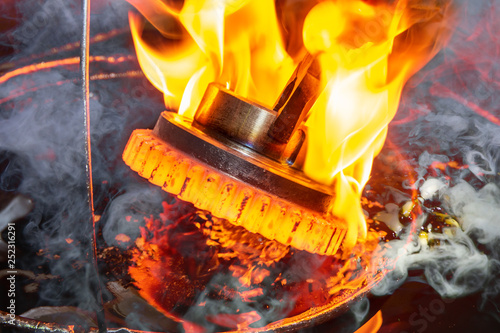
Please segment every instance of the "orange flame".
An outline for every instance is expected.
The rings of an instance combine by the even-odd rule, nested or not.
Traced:
[[[192,118],[209,83],[217,82],[236,92],[240,96],[257,101],[262,105],[272,107],[276,99],[294,70],[295,64],[285,50],[273,2],[265,0],[211,0],[207,1],[187,0],[180,11],[176,11],[159,1],[145,2],[134,0],[128,0],[146,15],[151,22],[158,22],[153,12],[178,20],[186,31],[179,40],[166,47],[150,46],[142,36],[143,30],[140,16],[131,13],[129,18],[137,54],[141,67],[148,78],[156,87],[164,93],[167,108],[178,110],[179,114]]]
[[[308,149],[303,171],[310,177],[322,183],[334,186],[339,195],[332,206],[332,213],[351,223],[343,246],[351,247],[359,237],[364,238],[367,232],[364,216],[359,204],[362,190],[369,178],[373,159],[381,149],[386,137],[388,124],[396,113],[403,86],[408,79],[434,56],[449,36],[448,22],[442,17],[450,17],[450,3],[439,1],[421,1],[401,0],[390,5],[384,2],[371,5],[362,1],[331,1],[319,3],[309,13],[305,20],[303,33],[305,46],[311,54],[316,54],[322,66],[324,89],[312,109],[306,124],[308,128]]]
[[[396,113],[402,89],[406,81],[435,55],[450,35],[450,19],[453,13],[451,0],[416,1],[412,0],[384,1],[380,0],[330,1],[314,0],[304,8],[311,8],[303,23],[301,51],[296,53],[297,57],[307,52],[316,57],[322,68],[320,95],[306,117],[307,143],[303,161],[300,165],[306,175],[318,182],[334,187],[337,194],[330,213],[349,222],[349,228],[344,244],[344,248],[352,248],[358,239],[366,239],[367,228],[360,202],[362,190],[369,178],[373,160],[380,150],[386,137],[388,124]],[[272,107],[299,61],[288,54],[285,47],[289,41],[284,41],[274,2],[269,0],[186,0],[179,10],[160,0],[141,1],[129,0],[161,34],[170,38],[168,42],[155,43],[145,37],[145,24],[137,14],[130,13],[130,23],[138,58],[144,73],[154,85],[164,93],[166,106],[192,119],[209,82],[216,82],[224,85],[240,96],[257,102],[263,106]],[[301,35],[293,32],[288,36]]]

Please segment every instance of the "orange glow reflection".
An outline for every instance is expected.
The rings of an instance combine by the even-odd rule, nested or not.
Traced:
[[[379,310],[374,316],[361,327],[357,330],[356,329],[355,333],[374,333],[378,332],[383,323],[383,318],[381,310]]]

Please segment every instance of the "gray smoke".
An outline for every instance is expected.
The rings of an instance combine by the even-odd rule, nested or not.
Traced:
[[[444,297],[461,297],[483,289],[488,292],[490,288],[498,289],[497,285],[488,285],[497,279],[498,262],[497,251],[497,245],[500,234],[498,230],[500,225],[498,187],[490,183],[478,191],[463,181],[452,188],[440,181],[434,183],[434,179],[430,179],[420,187],[426,191],[429,199],[441,199],[448,212],[458,220],[460,227],[451,229],[454,233],[431,233],[428,240],[421,240],[415,235],[402,234],[402,239],[389,242],[385,255],[396,260],[395,269],[391,271],[386,279],[373,290],[375,294],[385,294],[393,292],[407,278],[409,269],[422,269],[428,282]],[[420,226],[428,216],[424,214],[415,222]],[[432,246],[428,243],[439,241],[439,245]],[[434,189],[433,193],[428,187],[429,182]]]
[[[16,70],[46,65],[56,60],[78,58],[80,51],[78,45],[82,23],[80,3],[57,0],[42,2],[19,1],[3,3],[1,16],[14,21],[15,26],[2,32],[1,38],[8,40],[10,51],[0,57],[0,191],[21,193],[35,202],[31,213],[17,224],[17,243],[18,249],[17,268],[62,277],[47,282],[39,291],[38,305],[69,305],[91,310],[95,307],[94,292],[89,285],[90,222],[86,193],[83,111],[78,62],[15,75]],[[102,214],[105,204],[118,193],[126,191],[124,184],[136,181],[128,176],[128,170],[120,161],[126,141],[134,128],[152,126],[162,108],[162,98],[143,76],[138,75],[113,79],[112,75],[140,70],[133,58],[134,51],[130,44],[127,15],[130,8],[125,2],[107,1],[92,1],[91,37],[114,32],[112,39],[97,40],[91,44],[91,56],[102,57],[90,63],[90,75],[95,77],[90,84],[90,111],[94,189],[97,215]],[[95,74],[109,75],[102,79]],[[18,314],[24,310],[19,304]]]
[[[438,203],[445,213],[458,222],[458,226],[448,228],[448,232],[430,232],[426,240],[411,232],[409,226],[400,232],[400,237],[381,247],[382,254],[394,261],[394,268],[372,292],[378,295],[391,294],[406,280],[411,270],[423,270],[426,281],[443,297],[454,298],[476,293],[483,294],[483,304],[494,302],[500,290],[500,176],[500,130],[499,87],[498,38],[493,32],[498,30],[498,20],[494,19],[500,8],[498,1],[466,1],[463,5],[457,30],[449,45],[425,68],[411,80],[405,90],[400,111],[389,130],[390,139],[403,150],[409,164],[414,167],[416,178],[414,182],[408,181],[401,185],[404,189],[416,189],[423,212],[414,222],[419,227],[424,226],[433,213],[428,207],[432,203]],[[457,162],[458,167],[448,167],[444,170],[435,167],[436,163],[442,165],[453,161]],[[383,214],[385,220],[391,214],[398,220],[399,208]],[[402,207],[405,202],[397,202],[397,207]]]

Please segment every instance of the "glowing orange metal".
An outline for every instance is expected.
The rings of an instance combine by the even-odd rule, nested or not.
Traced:
[[[329,220],[317,213],[301,207],[228,176],[172,147],[167,143],[155,136],[151,130],[139,130],[133,132],[123,154],[123,160],[135,171],[155,185],[161,186],[163,190],[178,196],[182,200],[193,203],[197,208],[209,211],[215,216],[226,219],[234,224],[243,226],[249,231],[258,233],[269,239],[278,241],[283,244],[293,246],[298,249],[326,255],[335,254],[346,233],[346,229],[343,222],[339,220]]]

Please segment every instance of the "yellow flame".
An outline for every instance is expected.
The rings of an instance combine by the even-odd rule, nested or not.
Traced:
[[[386,136],[388,124],[396,113],[403,86],[407,79],[433,57],[448,34],[446,23],[442,18],[448,9],[443,2],[427,1],[425,6],[414,1],[399,1],[391,6],[384,4],[371,6],[361,1],[346,2],[328,1],[319,4],[311,10],[305,20],[303,33],[305,46],[311,54],[316,54],[322,67],[324,89],[311,110],[306,124],[308,128],[308,142],[304,168],[305,173],[316,181],[334,186],[338,195],[332,206],[332,215],[346,219],[351,224],[343,246],[352,247],[358,238],[366,237],[366,225],[360,202],[361,192],[369,177],[373,159],[381,149]]]
[[[175,18],[187,32],[182,35],[179,41],[172,42],[168,45],[152,45],[143,36],[143,21],[137,14],[130,14],[130,25],[139,62],[145,74],[154,85],[165,94],[165,103],[168,108],[176,110],[187,117],[192,117],[209,83],[216,82],[225,85],[242,97],[257,101],[263,105],[271,107],[291,75],[296,65],[285,49],[273,2],[265,0],[212,0],[206,1],[186,0],[181,10],[177,12],[156,1],[147,4],[134,0],[129,0],[157,27],[159,23],[154,13]]]

